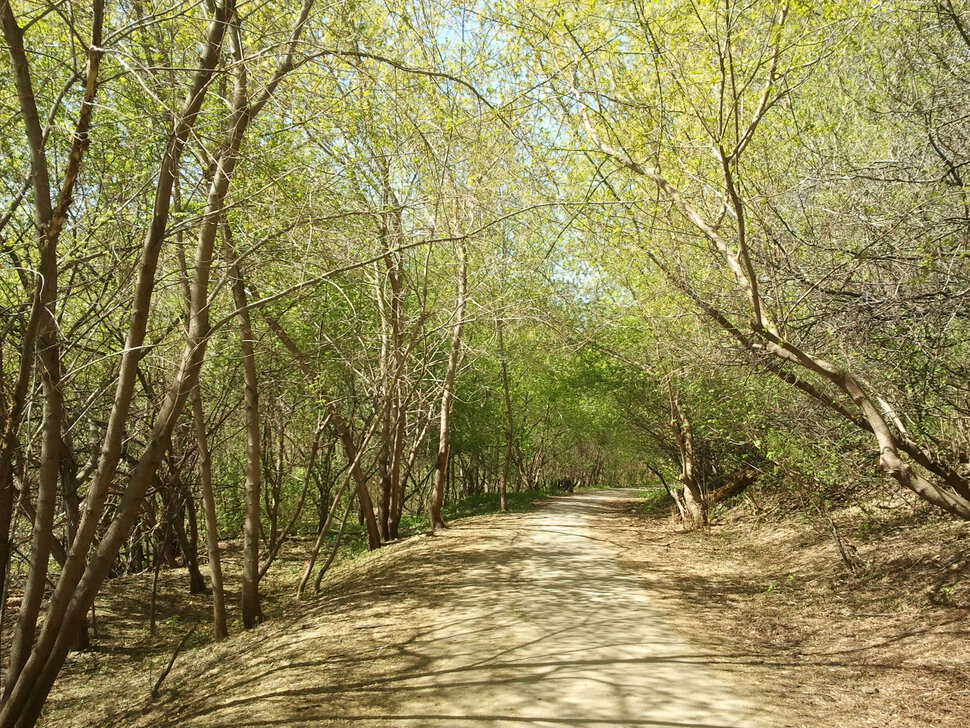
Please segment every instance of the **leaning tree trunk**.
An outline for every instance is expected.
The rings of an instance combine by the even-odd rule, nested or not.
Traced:
[[[680,502],[687,517],[687,521],[691,527],[702,527],[708,524],[707,502],[704,496],[699,475],[699,466],[691,423],[681,403],[679,394],[671,389],[670,397],[671,417],[671,426],[674,432],[678,447],[681,463],[680,479],[684,486]]]
[[[733,475],[722,485],[714,490],[707,493],[705,497],[705,502],[708,508],[728,499],[741,494],[749,487],[754,484],[758,477],[759,471],[749,467],[744,467]]]
[[[872,433],[878,446],[880,467],[901,485],[928,502],[962,519],[970,519],[970,481],[936,454],[912,441],[888,410],[882,399],[867,387],[850,371],[793,344],[773,320],[760,292],[758,279],[749,252],[745,207],[736,177],[739,161],[767,110],[772,106],[771,97],[775,87],[781,35],[779,31],[768,72],[769,76],[755,113],[732,149],[725,149],[718,143],[713,146],[724,175],[724,196],[735,220],[736,240],[730,245],[721,232],[721,226],[706,219],[656,167],[635,162],[627,153],[600,140],[587,115],[583,117],[586,128],[602,151],[636,174],[651,180],[663,195],[710,243],[734,279],[738,291],[746,300],[750,308],[750,347],[802,368],[829,382],[853,404],[859,415],[855,415],[842,407],[832,407],[853,422],[861,422],[864,429]],[[902,458],[905,453],[926,472],[919,471]],[[787,9],[780,16],[779,28],[784,25]]]
[[[52,685],[76,636],[78,628],[136,518],[146,491],[162,459],[170,431],[181,404],[180,389],[196,372],[195,352],[203,349],[200,341],[193,341],[170,393],[162,407],[146,447],[124,491],[116,514],[89,564],[87,559],[117,467],[133,397],[138,361],[147,326],[158,258],[164,236],[172,187],[182,150],[196,118],[217,59],[232,2],[227,0],[215,9],[200,67],[165,152],[157,185],[155,213],[143,251],[132,316],[119,374],[116,394],[97,471],[88,491],[82,520],[47,610],[43,628],[22,671],[9,690],[9,696],[0,712],[0,728],[29,728],[35,724]],[[197,281],[208,283],[207,257],[196,270]],[[192,322],[198,333],[199,323]]]

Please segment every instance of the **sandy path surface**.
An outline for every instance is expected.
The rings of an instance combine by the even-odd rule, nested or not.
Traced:
[[[748,691],[732,683],[731,667],[692,643],[670,623],[676,622],[652,596],[637,573],[622,562],[609,530],[622,527],[616,518],[598,522],[598,513],[614,512],[635,495],[632,491],[596,491],[558,498],[536,512],[470,520],[435,536],[418,538],[390,549],[370,566],[368,573],[309,608],[294,624],[270,624],[238,640],[233,652],[187,658],[163,702],[133,720],[131,712],[115,726],[353,726],[361,728],[556,728],[576,726],[711,728],[780,728],[791,723],[768,706],[756,704]]]

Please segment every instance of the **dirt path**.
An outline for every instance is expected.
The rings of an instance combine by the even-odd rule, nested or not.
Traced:
[[[368,728],[628,726],[694,728],[749,728],[792,725],[775,711],[756,704],[742,687],[731,683],[731,666],[684,638],[647,590],[639,574],[618,559],[620,548],[612,539],[623,520],[597,518],[598,514],[620,510],[635,494],[631,491],[600,491],[559,498],[536,512],[470,520],[434,537],[417,538],[387,550],[351,582],[335,585],[334,594],[309,608],[296,624],[269,624],[207,654],[191,656],[173,677],[161,705],[128,705],[141,714],[99,718],[99,723],[129,726],[350,726]]]

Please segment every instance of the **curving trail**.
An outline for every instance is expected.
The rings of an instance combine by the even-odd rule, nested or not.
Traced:
[[[730,683],[730,667],[683,636],[645,585],[644,579],[620,559],[620,547],[611,540],[617,529],[633,526],[618,514],[636,494],[615,489],[561,497],[536,512],[468,520],[436,536],[414,539],[391,549],[370,564],[366,574],[309,609],[295,623],[270,625],[235,641],[234,651],[189,658],[165,700],[134,719],[129,712],[117,725],[204,727],[337,726],[360,728],[512,728],[619,727],[692,728],[780,728],[789,722]]]

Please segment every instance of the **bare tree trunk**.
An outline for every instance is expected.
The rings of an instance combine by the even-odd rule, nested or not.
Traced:
[[[197,461],[206,527],[206,534],[213,608],[213,630],[216,641],[222,641],[228,637],[228,627],[222,566],[218,538],[218,519],[213,487],[212,472],[212,460],[207,435],[201,386],[198,382],[190,393],[190,397],[197,454]],[[180,244],[176,251],[182,274],[187,320],[191,318],[191,288],[188,268],[182,247]],[[179,195],[177,184],[175,192],[177,199]]]
[[[400,529],[400,522],[403,514],[406,480],[403,475],[404,469],[404,453],[406,441],[406,435],[407,419],[404,402],[399,400],[396,406],[397,413],[392,456],[391,478],[392,482],[388,532],[390,540],[399,539]]]
[[[190,489],[180,479],[179,484],[179,493],[185,514],[185,519],[188,527],[185,533],[186,562],[190,572],[191,586],[192,593],[203,593],[207,592],[205,581],[199,568],[198,545],[198,536],[197,509],[194,497]]]
[[[514,416],[512,404],[510,384],[504,338],[504,321],[499,317],[496,322],[498,344],[502,376],[503,395],[506,417],[505,440],[505,450],[502,473],[499,484],[500,510],[505,513],[508,509],[507,500],[507,492],[512,466],[514,451]]]
[[[407,484],[411,479],[418,456],[433,423],[433,419],[429,416],[425,421],[421,429],[410,444],[410,451],[405,460],[401,452],[402,466],[400,477],[399,497],[394,505],[393,518],[394,532],[398,533],[405,502],[405,489]],[[404,433],[401,432],[401,443],[402,449],[404,444]],[[417,487],[411,496],[417,494]]]
[[[243,532],[243,568],[241,594],[242,620],[244,629],[252,629],[263,621],[259,597],[259,551],[261,503],[261,433],[258,396],[258,378],[255,363],[254,339],[245,284],[232,241],[231,230],[227,222],[223,227],[227,250],[232,257],[231,269],[233,300],[236,307],[245,393],[246,464],[245,487],[245,499],[246,505]]]
[[[183,556],[183,563],[189,574],[190,588],[190,593],[199,594],[206,591],[205,582],[198,565],[197,553],[185,528],[185,512],[187,505],[188,494],[183,486],[178,481],[178,473],[173,470],[167,480],[159,480],[162,500],[169,532],[174,536],[174,540]],[[167,541],[166,546],[172,548],[172,541]]]
[[[726,483],[714,490],[706,494],[705,502],[709,508],[727,499],[742,493],[755,482],[759,474],[757,470],[749,467],[744,467],[728,479]]]
[[[383,206],[387,211],[383,214],[380,233],[385,253],[383,262],[386,275],[382,276],[378,273],[375,277],[378,308],[381,318],[382,339],[381,354],[381,387],[383,399],[379,406],[382,412],[382,432],[379,464],[381,475],[381,488],[379,508],[379,525],[384,541],[397,539],[400,516],[400,504],[403,499],[401,475],[407,420],[403,389],[406,359],[404,332],[405,277],[401,252],[392,252],[392,247],[400,246],[403,241],[403,228],[400,205],[392,187],[389,161],[382,157]]]
[[[317,575],[314,582],[314,587],[315,593],[319,593],[323,579],[335,559],[338,552],[342,537],[347,521],[352,510],[352,498],[341,520],[337,534],[327,560],[323,565]]]
[[[404,390],[404,382],[406,359],[404,332],[404,306],[405,300],[404,277],[401,253],[385,256],[385,263],[388,267],[388,277],[391,288],[391,342],[392,352],[391,363],[393,368],[391,383],[392,421],[389,464],[389,493],[387,533],[389,540],[397,539],[400,516],[400,505],[403,500],[402,463],[407,425],[407,415]],[[400,207],[391,192],[391,201],[395,203],[389,224],[394,241],[402,241],[403,237]]]
[[[287,53],[271,79],[254,100],[249,97],[248,75],[238,13],[233,13],[230,35],[235,63],[235,74],[232,122],[228,130],[207,206],[211,250],[219,222],[222,221],[227,249],[232,258],[233,298],[237,311],[244,378],[247,440],[246,513],[244,525],[244,549],[242,599],[242,616],[244,629],[253,628],[263,620],[258,591],[259,578],[260,494],[261,462],[257,379],[253,335],[245,284],[233,247],[230,228],[222,210],[224,200],[237,160],[244,134],[250,122],[265,105],[283,78],[293,67],[293,53],[315,0],[305,0],[290,39]],[[208,231],[204,223],[203,236]]]
[[[393,337],[391,319],[394,314],[387,311],[387,297],[384,280],[380,272],[379,266],[375,266],[375,296],[381,324],[380,329],[381,337],[379,398],[375,403],[375,410],[380,413],[380,450],[378,454],[379,491],[378,502],[378,526],[382,542],[389,540],[389,526],[392,490],[393,486],[391,473],[392,425],[394,414],[394,399],[396,388],[393,378],[394,366],[391,360],[392,341]],[[387,249],[387,226],[385,221],[382,234]],[[386,265],[389,272],[393,270],[394,263],[387,260]],[[385,174],[385,186],[388,183]]]
[[[267,453],[275,447],[276,454],[272,467],[266,454],[262,460],[263,484],[262,493],[265,509],[266,521],[268,521],[268,534],[265,533],[265,525],[261,525],[259,530],[263,535],[267,548],[271,552],[275,551],[280,537],[280,510],[282,499],[282,480],[284,471],[285,455],[285,424],[284,419],[279,419],[279,428],[275,442],[273,438],[274,424],[268,421],[262,423],[263,439],[262,453]]]
[[[459,263],[455,317],[452,340],[443,387],[440,409],[439,439],[433,488],[429,514],[431,530],[446,526],[442,514],[445,488],[448,477],[450,454],[450,418],[457,374],[462,358],[462,338],[467,300],[467,280],[468,264],[463,241],[457,247]]]
[[[325,537],[330,527],[334,515],[339,504],[340,498],[344,491],[346,484],[350,482],[349,478],[345,483],[338,491],[334,498],[330,508],[324,521],[320,526],[314,546],[312,550],[299,585],[297,589],[297,598],[301,597],[305,590],[313,573],[313,570]],[[352,510],[352,504],[348,503],[347,514]]]
[[[81,499],[79,493],[78,465],[75,456],[75,451],[70,431],[67,427],[63,427],[62,436],[61,486],[66,518],[66,537],[64,543],[69,544],[73,541],[79,524]],[[76,650],[89,650],[91,646],[87,619],[79,627]],[[64,564],[67,556],[67,549],[55,539],[53,545],[52,554],[61,568]]]
[[[54,537],[53,531],[59,482],[61,450],[61,427],[63,419],[63,401],[61,392],[59,350],[56,339],[56,326],[53,309],[55,305],[57,280],[56,261],[51,260],[40,268],[45,280],[43,299],[46,312],[38,338],[41,361],[44,398],[43,425],[40,472],[38,478],[38,492],[30,551],[30,566],[11,646],[8,687],[13,684],[27,660],[31,648],[35,640],[37,623],[47,582],[48,569]]]
[[[297,597],[302,596],[309,582],[325,536],[332,523],[333,518],[340,503],[341,498],[348,485],[355,479],[352,474],[361,456],[374,431],[374,427],[372,427],[355,457],[348,467],[349,474],[343,485],[341,485],[334,496],[329,510],[323,522],[320,526],[315,544],[313,548],[302,578],[297,590]],[[347,511],[343,521],[344,524],[352,509],[354,500],[352,496],[348,499]]]
[[[193,417],[198,454],[198,461],[205,519],[208,554],[213,603],[213,627],[216,640],[222,640],[228,637],[228,632],[222,569],[218,538],[218,524],[212,477],[212,464],[206,431],[202,397],[200,387],[196,385],[191,394]]]
[[[682,521],[687,521],[688,516],[685,509],[681,493],[672,489],[667,482],[662,472],[659,468],[648,466],[649,470],[658,477],[663,487],[673,502]]]

